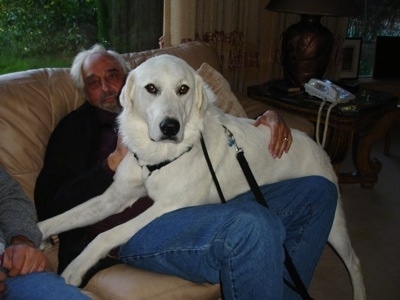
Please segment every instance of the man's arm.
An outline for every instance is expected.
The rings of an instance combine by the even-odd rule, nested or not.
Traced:
[[[37,179],[35,190],[35,202],[38,213],[39,219],[43,220],[68,210],[104,192],[113,181],[114,172],[107,167],[106,158],[102,162],[97,156],[97,151],[99,140],[99,134],[89,106],[86,110],[78,115],[69,115],[68,118],[62,120],[53,132],[47,146],[43,167]]]

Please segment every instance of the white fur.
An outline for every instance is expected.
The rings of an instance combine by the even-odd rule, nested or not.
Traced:
[[[130,150],[118,168],[112,185],[102,194],[58,216],[39,223],[45,241],[50,235],[95,223],[130,206],[141,196],[149,195],[155,202],[149,209],[134,219],[101,234],[66,268],[62,275],[70,284],[79,285],[85,272],[112,249],[126,242],[139,230],[160,215],[179,208],[188,206],[220,202],[200,145],[200,133],[202,133],[213,165],[226,199],[230,199],[250,189],[237,161],[234,147],[229,147],[227,137],[222,126],[225,125],[233,134],[239,146],[243,148],[247,160],[257,181],[261,185],[285,179],[310,175],[319,175],[325,177],[337,185],[337,178],[327,155],[316,143],[302,132],[292,129],[293,142],[290,151],[280,159],[275,159],[267,152],[270,136],[269,128],[264,126],[253,127],[250,120],[236,118],[221,112],[209,102],[205,85],[200,77],[182,60],[166,54],[148,60],[131,72],[120,96],[123,111],[119,117],[120,129],[124,142]],[[365,299],[365,291],[358,259],[353,251],[347,231],[340,199],[339,200],[329,242],[343,260],[350,274],[354,292],[354,299]],[[168,138],[160,129],[160,123],[167,118],[176,120],[179,125],[179,131]],[[150,174],[146,166],[158,164],[167,160],[174,161]]]

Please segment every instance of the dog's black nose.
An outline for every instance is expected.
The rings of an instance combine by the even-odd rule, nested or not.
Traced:
[[[179,131],[180,127],[180,126],[179,122],[175,119],[167,118],[168,119],[164,119],[160,124],[160,129],[163,134],[169,137],[175,136]]]

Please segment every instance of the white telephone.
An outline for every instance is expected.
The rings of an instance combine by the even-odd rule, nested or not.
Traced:
[[[312,96],[322,99],[322,101],[319,109],[317,122],[316,127],[316,140],[319,145],[323,148],[325,147],[327,132],[331,110],[339,103],[345,103],[351,100],[356,98],[355,95],[340,87],[334,84],[328,80],[320,80],[312,78],[309,82],[304,84],[305,91]],[[326,114],[324,130],[322,144],[320,141],[320,136],[319,132],[320,128],[320,123],[322,110],[326,102],[331,102]]]
[[[310,81],[304,85],[306,92],[311,95],[320,98],[320,99],[334,103],[334,102],[345,103],[353,99],[355,99],[355,95],[344,89],[334,84],[328,80],[313,79],[308,80]]]

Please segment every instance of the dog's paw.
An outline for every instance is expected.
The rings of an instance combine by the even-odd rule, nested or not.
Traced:
[[[67,283],[78,287],[82,282],[83,275],[85,274],[85,271],[80,268],[75,268],[72,262],[62,273],[61,275],[65,280]]]
[[[51,227],[48,221],[45,220],[45,221],[38,222],[37,225],[42,234],[42,239],[43,241],[48,240],[48,239],[51,235]]]
[[[40,249],[42,250],[46,250],[52,247],[53,245],[53,244],[50,239],[45,239],[44,241],[43,239],[40,245]]]

